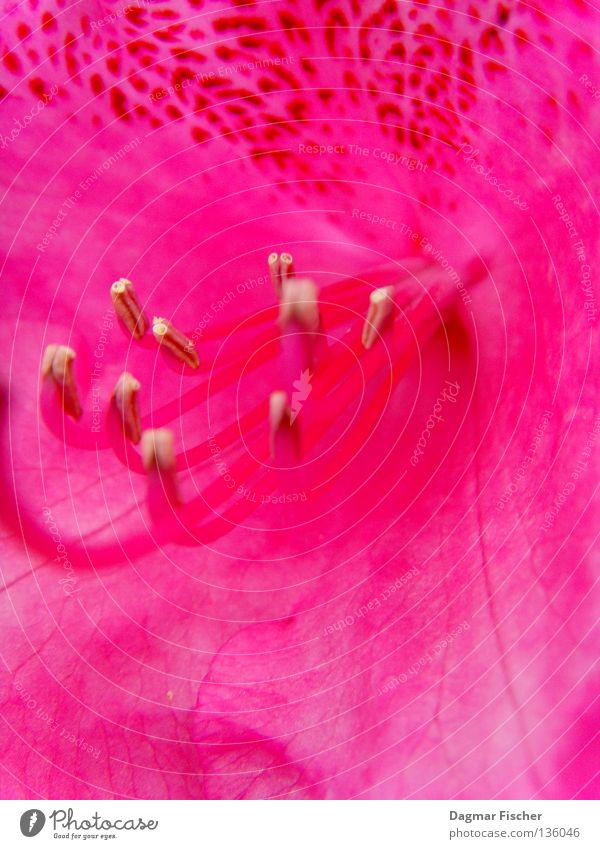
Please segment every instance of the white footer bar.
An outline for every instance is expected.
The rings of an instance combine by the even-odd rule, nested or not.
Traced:
[[[341,801],[337,802],[247,801],[2,801],[0,805],[0,832],[2,847],[64,845],[68,844],[125,847],[163,847],[167,849],[205,848],[210,849],[375,849],[397,848],[420,849],[503,847],[554,847],[558,849],[596,849],[600,846],[600,803],[591,801],[496,802],[478,801]]]

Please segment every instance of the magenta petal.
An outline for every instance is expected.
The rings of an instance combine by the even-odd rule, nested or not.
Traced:
[[[597,570],[598,376],[597,316],[598,216],[597,14],[577,2],[474,4],[300,4],[148,4],[119,16],[114,5],[7,6],[2,37],[2,284],[5,324],[0,371],[2,386],[2,714],[7,730],[0,745],[0,795],[12,798],[596,798],[599,792]],[[280,329],[266,258],[285,249],[293,253],[297,273],[320,286],[320,320],[307,359],[303,328]],[[194,370],[159,348],[150,333],[135,341],[113,312],[108,287],[121,276],[133,280],[146,316],[165,316],[195,341],[201,364]],[[141,427],[173,429],[176,470],[155,469],[150,495],[140,447],[125,440],[111,394],[123,370],[139,380]],[[70,346],[83,413],[78,422],[64,415],[59,387],[39,377],[45,348],[53,344]],[[300,379],[297,431],[282,429],[275,463],[270,459],[269,395]],[[368,352],[360,341],[372,289],[394,284],[396,313]],[[282,470],[298,446],[302,463]]]

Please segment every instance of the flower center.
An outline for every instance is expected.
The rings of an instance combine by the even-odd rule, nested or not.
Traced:
[[[394,266],[380,266],[359,277],[347,278],[319,288],[312,280],[297,275],[291,254],[271,254],[266,260],[277,303],[242,320],[211,327],[203,339],[233,340],[233,355],[211,362],[197,346],[198,333],[177,329],[168,318],[154,317],[151,334],[160,350],[159,368],[166,363],[179,368],[184,377],[206,370],[207,374],[173,400],[142,417],[139,400],[148,389],[136,375],[126,371],[118,378],[100,434],[93,435],[80,424],[83,409],[77,387],[75,351],[59,343],[47,346],[42,369],[42,415],[49,429],[69,446],[111,448],[130,473],[147,475],[147,508],[153,530],[135,544],[146,551],[159,539],[198,544],[217,538],[248,517],[261,503],[287,495],[325,492],[341,466],[362,449],[385,411],[389,398],[417,352],[444,323],[444,317],[459,299],[456,288],[432,261],[412,258]],[[235,421],[217,431],[209,425],[209,436],[199,443],[176,450],[175,432],[167,426],[185,412],[194,411],[275,359],[277,363],[277,382],[259,403],[239,414]],[[109,289],[115,312],[134,343],[148,347],[147,331],[150,326],[133,283],[123,277]],[[182,497],[177,477],[204,466],[213,480],[189,498]],[[330,435],[352,410],[350,422],[331,443]]]

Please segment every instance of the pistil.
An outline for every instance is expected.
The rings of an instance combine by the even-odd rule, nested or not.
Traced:
[[[282,374],[283,386],[290,394],[296,381],[300,379],[302,374],[308,371],[313,372],[316,364],[317,332],[321,326],[321,318],[317,299],[318,293],[316,285],[310,280],[296,278],[285,282],[282,288],[279,317],[279,322],[282,332]]]
[[[318,302],[317,298],[318,294],[317,286],[310,280],[304,278],[296,279],[286,281],[282,286],[282,292],[279,319],[282,328],[286,328],[295,323],[306,332],[314,332],[319,329],[320,321]]]
[[[113,394],[115,405],[119,413],[125,435],[132,443],[136,444],[140,442],[141,434],[141,429],[138,394],[140,387],[140,383],[129,372],[124,372],[117,381]]]

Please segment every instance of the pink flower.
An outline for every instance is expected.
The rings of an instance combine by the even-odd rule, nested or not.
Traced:
[[[0,791],[4,797],[105,798],[594,797],[598,794],[597,557],[592,546],[597,527],[597,310],[598,66],[593,38],[599,24],[590,7],[575,2],[517,3],[231,3],[231,8],[190,0],[190,4],[6,4],[3,31],[3,315],[3,455],[2,734]],[[130,278],[146,316],[161,316],[193,341],[200,363],[165,352],[149,329],[137,340],[115,316],[109,285]],[[142,429],[167,428],[174,434],[175,471],[167,434],[144,438],[145,469],[131,412],[127,436],[112,392],[123,371],[139,382],[120,384],[122,406],[139,399]],[[285,285],[280,308],[269,277],[267,255],[293,253],[296,280]],[[395,286],[369,314],[379,333],[360,340],[372,290]],[[395,316],[377,325],[390,296]],[[77,388],[61,385],[72,366]]]

